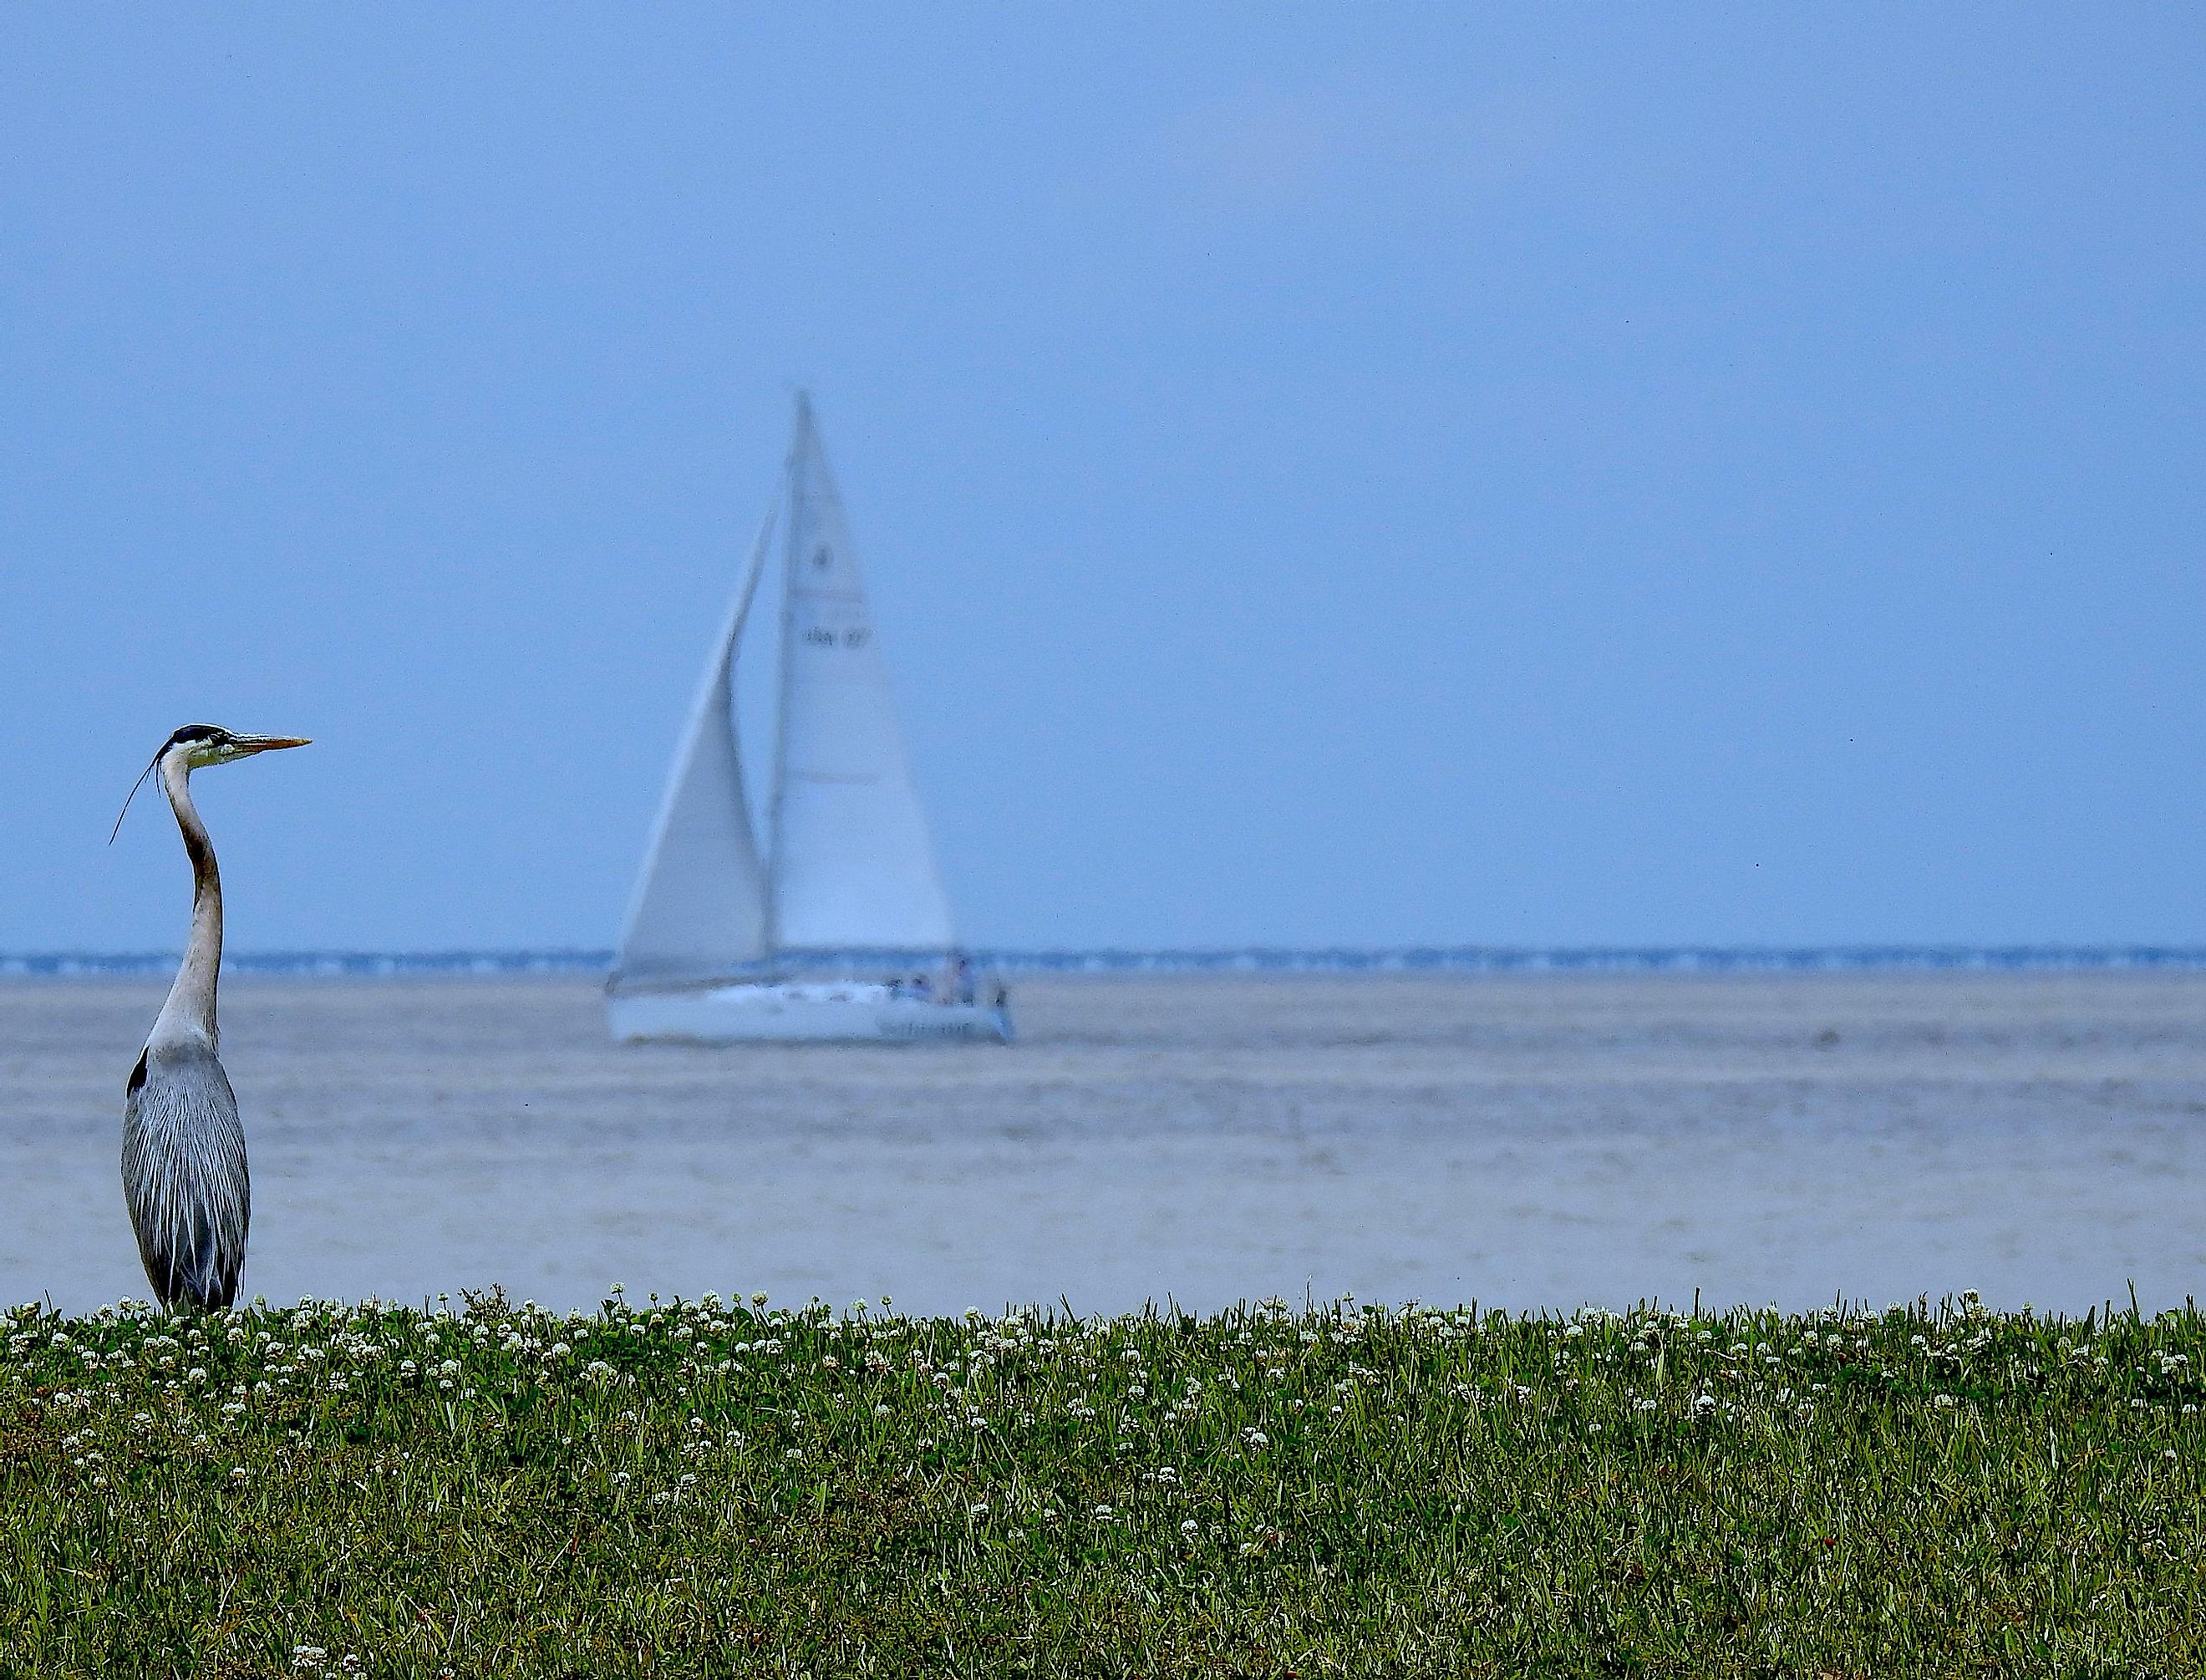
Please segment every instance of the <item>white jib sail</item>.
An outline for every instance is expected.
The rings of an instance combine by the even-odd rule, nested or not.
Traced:
[[[799,397],[788,474],[779,732],[771,828],[772,943],[778,950],[947,950],[954,944],[953,922],[897,720],[858,566],[807,397]]]
[[[677,757],[627,918],[613,976],[614,986],[693,983],[724,978],[767,955],[769,933],[766,878],[753,833],[735,724],[731,680],[740,640],[770,544],[776,514],[768,510],[724,626],[713,650]]]

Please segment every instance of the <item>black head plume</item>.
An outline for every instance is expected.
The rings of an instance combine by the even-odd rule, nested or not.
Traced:
[[[134,783],[110,831],[109,844],[112,845],[119,832],[120,826],[139,789],[158,764],[161,752],[158,752]],[[160,751],[166,751],[166,744]]]
[[[182,726],[176,730],[156,753],[131,789],[110,834],[109,844],[114,843],[122,821],[139,789],[158,765],[164,754],[178,744],[200,742],[220,738],[228,733],[217,726],[200,724]]]

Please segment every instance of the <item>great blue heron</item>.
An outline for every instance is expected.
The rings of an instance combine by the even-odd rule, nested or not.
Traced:
[[[192,724],[175,730],[139,779],[158,771],[193,867],[195,891],[190,932],[182,966],[127,1084],[122,1148],[122,1184],[145,1270],[162,1307],[221,1308],[231,1304],[243,1264],[250,1213],[250,1194],[244,1135],[232,1090],[218,1056],[217,992],[224,923],[216,855],[188,791],[190,772],[271,750],[309,744],[301,738],[240,736],[212,725]]]

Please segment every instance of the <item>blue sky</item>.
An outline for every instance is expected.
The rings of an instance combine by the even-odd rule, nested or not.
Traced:
[[[809,385],[841,476],[960,920],[975,941],[1018,944],[2206,940],[2201,640],[2206,623],[2205,22],[2180,8],[752,8],[219,7],[137,11],[15,7],[0,30],[0,949],[149,949],[181,940],[186,870],[158,804],[102,845],[129,779],[178,722],[314,735],[315,748],[201,777],[243,948],[609,944],[698,665],[781,454],[790,389]]]

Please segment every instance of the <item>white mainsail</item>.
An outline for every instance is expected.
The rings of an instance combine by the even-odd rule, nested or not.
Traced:
[[[947,950],[956,943],[949,903],[937,868],[932,841],[894,713],[890,689],[839,498],[806,398],[800,396],[788,470],[778,754],[771,821],[771,944],[782,951]]]
[[[770,949],[766,881],[754,837],[735,726],[732,678],[739,643],[770,545],[776,515],[768,510],[691,712],[629,912],[612,978],[613,985],[693,983],[723,979],[766,957]]]

